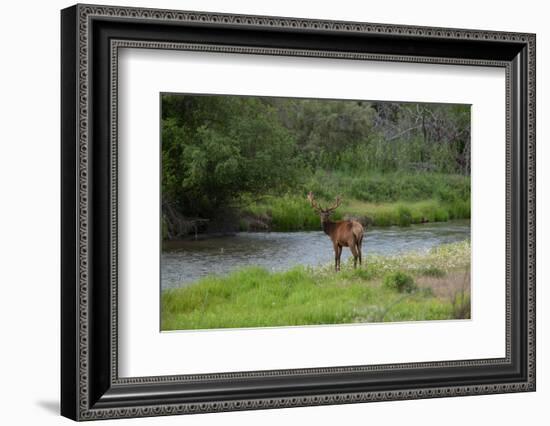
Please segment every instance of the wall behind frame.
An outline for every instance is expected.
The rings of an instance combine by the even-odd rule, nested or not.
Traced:
[[[69,420],[59,417],[59,200],[59,83],[59,10],[72,4],[67,0],[8,2],[2,11],[5,18],[0,28],[3,52],[0,83],[2,122],[0,129],[0,179],[2,206],[0,210],[0,317],[3,350],[0,354],[2,416],[6,424],[69,424]],[[536,393],[499,395],[263,411],[214,414],[196,416],[108,421],[101,424],[194,425],[269,425],[310,423],[320,425],[362,422],[393,425],[467,425],[479,423],[480,418],[501,425],[514,425],[523,423],[542,424],[550,394],[549,342],[550,338],[549,290],[545,284],[550,281],[550,228],[542,219],[550,216],[550,193],[544,190],[550,183],[550,168],[545,166],[550,158],[550,147],[544,142],[550,138],[550,125],[542,119],[550,114],[550,95],[546,76],[550,75],[550,29],[546,24],[544,2],[533,0],[520,2],[507,0],[482,2],[470,0],[445,4],[429,0],[374,2],[308,0],[300,1],[284,0],[257,2],[250,0],[131,0],[102,0],[102,4],[196,10],[420,25],[533,32],[537,33],[537,114],[539,118],[537,128],[537,187],[538,319],[538,384]]]

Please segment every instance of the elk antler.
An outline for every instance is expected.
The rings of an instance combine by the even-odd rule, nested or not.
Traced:
[[[332,206],[326,209],[325,211],[332,211],[336,209],[341,203],[341,197],[339,196],[337,196],[335,200],[335,204]]]
[[[314,210],[319,211],[317,212],[322,211],[321,207],[318,205],[314,198],[314,196],[312,192],[310,191],[308,194],[307,198],[309,201]]]

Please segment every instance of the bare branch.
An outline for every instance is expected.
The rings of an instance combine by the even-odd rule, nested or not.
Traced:
[[[423,126],[419,125],[418,126],[414,126],[407,129],[403,130],[396,134],[388,138],[387,137],[387,141],[391,141],[396,139],[405,134],[406,133],[410,132],[410,131],[419,129]]]

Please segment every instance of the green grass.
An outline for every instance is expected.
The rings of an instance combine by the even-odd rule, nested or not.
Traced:
[[[320,197],[332,200],[337,194],[356,200],[373,203],[384,203],[402,201],[415,201],[429,199],[437,199],[446,203],[452,203],[456,201],[470,200],[470,176],[424,172],[420,173],[374,173],[352,174],[341,172],[318,171],[303,184],[307,191],[311,190]]]
[[[321,226],[319,215],[314,212],[306,197],[288,196],[266,196],[262,200],[255,202],[250,202],[245,210],[247,214],[267,221],[271,230],[276,231],[319,230]],[[342,211],[336,211],[334,215],[335,220],[342,218]]]
[[[466,219],[470,217],[470,210],[469,201],[465,202],[457,201],[453,203],[446,203],[437,199],[418,201],[388,202],[379,204],[349,199],[344,199],[342,204],[332,217],[333,220],[338,220],[344,217],[353,217],[365,223],[375,226],[407,226],[414,224],[433,222],[444,222],[455,219]],[[270,230],[282,232],[286,231],[317,230],[321,228],[319,215],[315,213],[305,198],[306,197],[288,196],[266,196],[261,200],[247,204],[244,215],[264,221]],[[240,229],[245,231],[249,229],[246,221],[242,221]],[[331,201],[323,200],[321,205],[328,205]]]
[[[407,226],[414,224],[433,222],[444,222],[454,219],[465,219],[470,217],[469,201],[464,203],[458,202],[451,204],[435,199],[412,202],[403,202],[376,204],[353,200],[349,201],[345,206],[343,211],[345,215],[360,218],[368,218],[368,222],[376,226]]]
[[[428,173],[406,174],[399,173],[385,174],[368,174],[356,176],[339,173],[318,172],[307,182],[303,184],[303,190],[284,195],[267,195],[257,200],[243,198],[241,209],[243,216],[264,223],[266,228],[275,231],[316,230],[320,228],[320,220],[306,200],[306,193],[311,190],[322,205],[329,205],[337,195],[343,196],[343,204],[335,213],[333,219],[337,220],[343,217],[354,217],[373,226],[408,226],[412,224],[431,222],[443,222],[454,219],[470,219],[470,180],[468,176]],[[242,219],[240,230],[250,230],[249,221]]]
[[[331,265],[315,268],[297,267],[285,272],[270,272],[260,267],[248,267],[223,276],[209,276],[187,287],[163,291],[161,299],[161,330],[228,328],[354,323],[361,322],[403,321],[467,318],[469,314],[469,291],[449,298],[437,296],[428,288],[409,286],[410,292],[401,293],[398,288],[381,284],[397,275],[409,277],[405,280],[420,279],[426,275],[444,282],[446,273],[465,270],[469,267],[470,247],[468,242],[442,246],[425,254],[411,254],[394,257],[371,256],[367,258],[367,268],[352,269],[351,263],[344,264],[341,273],[334,273]],[[436,271],[440,278],[434,278],[429,271]]]

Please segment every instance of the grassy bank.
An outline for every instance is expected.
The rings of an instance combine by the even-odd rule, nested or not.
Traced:
[[[354,218],[365,224],[376,226],[408,226],[412,224],[435,222],[444,222],[455,219],[465,219],[470,218],[470,206],[469,201],[457,201],[453,203],[449,203],[436,199],[431,199],[419,201],[405,201],[378,203],[366,202],[354,199],[345,199],[337,211],[333,214],[332,219],[337,220],[344,218]],[[320,216],[314,212],[305,197],[289,196],[274,197],[269,195],[260,201],[249,203],[245,209],[240,224],[240,231],[270,229],[268,230],[283,232],[287,231],[316,230],[320,229]]]
[[[365,202],[378,203],[405,201],[415,201],[427,199],[435,199],[451,203],[458,200],[470,200],[470,177],[465,175],[447,174],[427,172],[409,172],[377,173],[373,172],[355,173],[340,171],[326,171],[320,170],[313,174],[304,184],[305,189],[313,191],[319,197],[331,199],[339,195]]]
[[[354,270],[348,262],[339,273],[333,272],[332,265],[316,268],[297,267],[285,272],[272,272],[256,267],[242,269],[225,276],[209,276],[188,287],[163,291],[161,299],[161,330],[224,328],[379,322],[470,318],[469,279],[470,247],[469,241],[439,247],[425,254],[411,254],[393,257],[367,256],[367,267]]]
[[[428,173],[406,174],[398,173],[381,175],[377,174],[353,175],[338,173],[318,172],[304,184],[303,191],[297,191],[290,195],[274,196],[265,196],[258,200],[242,199],[242,207],[241,230],[269,229],[275,231],[317,230],[320,226],[319,216],[314,213],[306,199],[305,195],[309,190],[313,191],[318,199],[326,204],[332,202],[337,195],[342,196],[344,201],[334,215],[335,220],[345,217],[354,217],[365,223],[376,226],[406,226],[417,223],[436,222],[443,222],[454,219],[466,219],[470,217],[470,180],[468,176]]]

